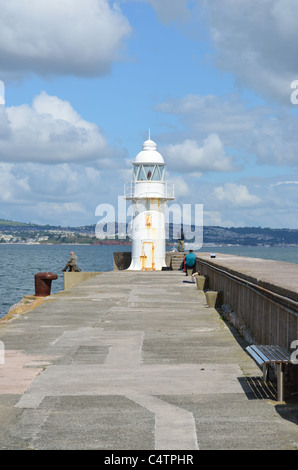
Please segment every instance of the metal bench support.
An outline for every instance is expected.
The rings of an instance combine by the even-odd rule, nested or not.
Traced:
[[[286,364],[290,363],[290,353],[284,349],[278,346],[258,346],[252,345],[246,348],[247,351],[253,358],[263,369],[263,377],[264,381],[268,381],[269,373],[269,365],[272,364],[277,366],[277,399],[280,403],[284,401],[284,370]]]
[[[267,364],[263,364],[263,379],[266,383],[269,379],[269,365]]]
[[[283,402],[284,400],[284,364],[282,363],[278,363],[277,366],[277,397],[278,401]]]

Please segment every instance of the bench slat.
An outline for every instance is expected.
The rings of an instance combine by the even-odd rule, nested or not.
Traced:
[[[280,359],[280,355],[270,346],[258,346],[258,349],[265,354],[269,361],[274,362]]]
[[[283,348],[279,346],[274,346],[274,348],[278,353],[283,360],[287,362],[289,362],[291,359],[291,353],[286,350]]]
[[[276,363],[289,363],[291,359],[291,355],[288,351],[283,348],[279,346],[272,346],[262,345],[258,346],[256,345],[252,345],[246,348],[249,353],[256,359],[259,364]]]
[[[284,359],[288,361],[292,360],[291,359],[291,353],[285,349],[278,346],[275,347],[278,348],[279,352],[284,355]]]
[[[279,346],[259,346],[259,349],[267,356],[270,361],[275,362],[281,362],[286,363],[290,362],[291,355],[288,351],[283,348]]]
[[[253,347],[247,347],[246,349],[249,353],[256,361],[259,365],[263,365],[266,361],[267,358],[264,358],[264,356],[261,357],[259,353],[254,350]]]
[[[251,344],[250,348],[247,348],[248,352],[249,350],[254,353],[254,355],[253,357],[257,356],[258,358],[258,363],[261,364],[265,363],[270,362],[270,359],[265,355],[263,351],[260,350],[258,346],[252,345]]]

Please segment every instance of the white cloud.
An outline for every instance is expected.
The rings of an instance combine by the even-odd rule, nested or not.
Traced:
[[[297,25],[298,5],[296,0],[277,0],[273,2],[272,11],[272,15],[276,22],[277,26],[279,32],[281,37],[290,40],[291,38],[295,40],[297,37]]]
[[[100,171],[91,164],[87,166],[74,163],[51,164],[31,163],[0,163],[0,184],[1,190],[0,195],[1,211],[2,217],[11,220],[29,221],[37,223],[61,225],[72,225],[76,226],[86,224],[96,223],[95,210],[99,203],[115,203],[114,198],[123,193],[123,181],[121,171],[109,170]]]
[[[16,106],[0,109],[0,122],[4,121],[0,134],[0,161],[19,162],[32,162],[55,163],[76,161],[85,163],[91,160],[101,160],[104,166],[113,166],[113,157],[119,157],[119,151],[110,147],[96,124],[84,120],[73,108],[70,103],[43,92],[34,99],[32,106],[26,105]]]
[[[222,220],[222,213],[221,213],[217,211],[208,211],[204,210],[204,215],[203,213],[204,219],[204,226],[220,226],[224,225],[224,224]]]
[[[2,106],[0,106],[0,139],[7,139],[9,135],[10,131],[10,125],[7,114],[4,107]]]
[[[231,0],[215,0],[211,2],[205,0],[201,0],[201,5],[205,5],[209,12],[209,23],[211,35],[215,48],[215,57],[216,63],[222,70],[234,74],[239,85],[253,89],[265,96],[290,105],[290,82],[298,77],[298,71],[296,46],[298,39],[298,31],[296,22],[298,7],[296,0],[251,0],[247,1]]]
[[[81,76],[100,75],[106,73],[110,68],[112,63],[118,59],[124,40],[131,32],[131,28],[127,20],[117,7],[110,6],[108,0],[42,0],[9,0],[0,0],[0,73],[2,77],[20,78],[27,73],[33,73],[43,76],[64,74]]]
[[[187,180],[186,180],[179,176],[175,175],[174,177],[170,176],[170,178],[169,182],[173,182],[174,186],[174,194],[176,199],[179,198],[192,195],[191,194],[191,190]]]
[[[203,137],[211,133],[217,134],[222,142],[223,147],[233,149],[239,160],[253,156],[259,164],[281,165],[298,166],[298,135],[296,130],[298,126],[298,116],[286,108],[275,109],[276,107],[262,105],[254,106],[240,98],[239,94],[235,93],[227,96],[203,95],[188,95],[183,98],[162,103],[156,108],[160,111],[179,116],[190,139]],[[173,138],[182,139],[186,134],[176,132]]]
[[[267,176],[260,174],[252,178],[242,178],[229,183],[212,181],[211,179],[199,181],[193,194],[195,199],[191,201],[204,204],[204,224],[209,225],[234,226],[257,226],[277,228],[287,227],[290,228],[297,228],[296,216],[298,209],[297,203],[298,199],[298,192],[297,175],[294,171],[292,174],[271,176]]]
[[[37,208],[36,215],[46,214],[49,221],[50,220],[59,220],[59,225],[68,226],[70,216],[72,220],[76,221],[75,225],[78,226],[80,225],[80,221],[84,215],[86,208],[82,203],[76,202],[75,203],[71,202],[54,203],[50,202],[42,202],[37,204]]]
[[[272,184],[271,187],[279,186],[284,185],[298,185],[298,181],[280,181],[282,182],[277,182]]]
[[[296,0],[248,0],[244,1],[234,0],[199,0],[193,1],[181,0],[173,2],[172,0],[146,0],[155,10],[160,20],[166,23],[172,20],[179,21],[196,20],[198,29],[208,29],[214,46],[210,51],[209,57],[213,57],[218,68],[225,72],[234,74],[238,86],[248,88],[255,91],[265,97],[289,105],[291,92],[290,85],[293,80],[298,79],[298,70],[296,46],[298,39],[297,17],[298,13],[298,4]],[[199,10],[193,8],[197,3]]]
[[[0,185],[1,189],[0,194],[0,199],[2,206],[2,210],[4,204],[14,205],[15,204],[24,204],[24,197],[27,193],[29,191],[29,187],[27,175],[15,175],[13,170],[14,168],[13,164],[4,163],[0,163]]]
[[[213,94],[205,95],[197,95],[191,94],[179,99],[175,99],[162,103],[157,106],[157,110],[169,114],[180,115],[189,128],[193,130],[198,135],[203,136],[210,133],[215,133],[226,138],[232,134],[231,142],[243,141],[243,133],[252,131],[257,121],[261,121],[268,116],[271,116],[274,110],[268,106],[248,106],[237,92],[232,94],[223,96],[218,96]]]
[[[218,201],[225,203],[230,203],[236,206],[244,208],[247,207],[251,207],[259,204],[260,200],[257,196],[249,193],[248,188],[244,185],[232,183],[227,183],[222,186],[214,188],[214,195]]]
[[[183,172],[214,171],[221,171],[219,172],[233,171],[234,169],[232,162],[232,158],[226,155],[221,141],[217,134],[209,134],[200,148],[196,141],[188,139],[180,144],[172,145],[174,144],[169,145],[163,149],[163,153],[166,159],[169,169]]]

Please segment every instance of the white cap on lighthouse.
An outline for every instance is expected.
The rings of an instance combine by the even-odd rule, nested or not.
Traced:
[[[142,147],[142,151],[136,156],[135,163],[152,163],[163,164],[164,160],[162,156],[156,149],[157,148],[156,143],[149,138],[149,139],[144,142]]]

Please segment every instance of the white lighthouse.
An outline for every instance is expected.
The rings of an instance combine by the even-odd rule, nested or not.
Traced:
[[[149,139],[143,143],[142,151],[137,156],[133,164],[134,170],[134,178],[125,191],[125,198],[131,200],[132,208],[132,225],[131,229],[132,247],[132,258],[129,270],[138,270],[147,271],[160,270],[166,265],[165,260],[165,215],[166,201],[174,199],[173,185],[169,185],[165,180],[165,163],[163,158],[156,148],[156,143],[151,140],[149,134]]]

